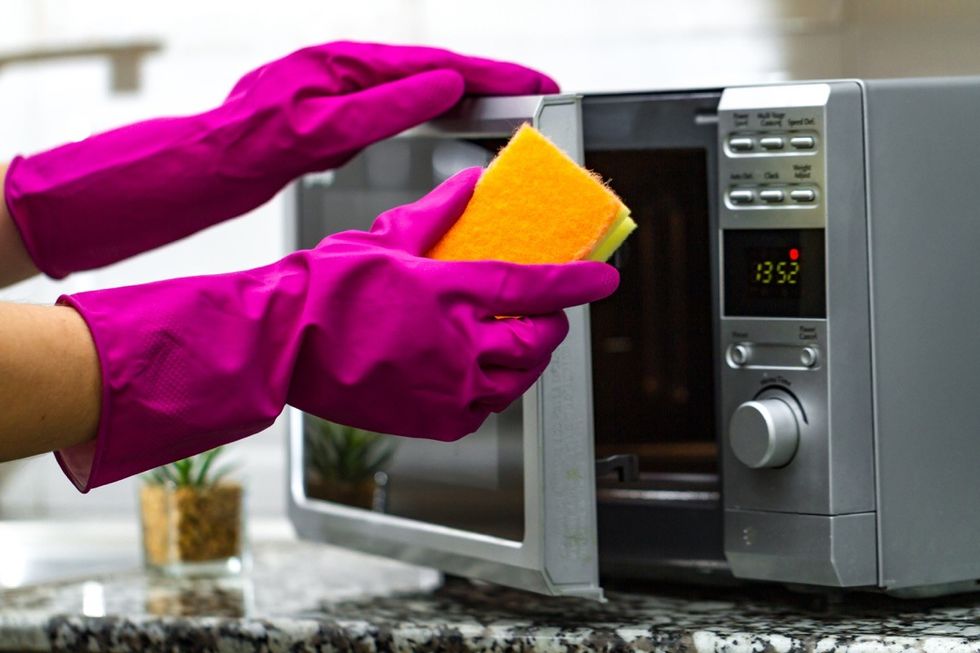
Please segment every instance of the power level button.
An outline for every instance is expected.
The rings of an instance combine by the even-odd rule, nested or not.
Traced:
[[[729,139],[729,146],[732,151],[739,152],[746,152],[754,150],[754,140],[749,137],[733,137]]]

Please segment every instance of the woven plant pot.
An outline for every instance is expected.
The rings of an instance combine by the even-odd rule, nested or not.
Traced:
[[[139,495],[144,559],[147,567],[173,576],[222,575],[241,571],[243,559],[243,543],[244,491],[240,482],[224,481],[215,485],[195,486],[178,486],[167,483],[142,484]]]

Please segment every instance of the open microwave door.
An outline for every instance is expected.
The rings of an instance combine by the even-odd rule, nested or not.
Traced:
[[[336,544],[437,568],[447,572],[547,594],[602,599],[598,570],[590,341],[587,307],[567,310],[571,330],[539,381],[505,412],[491,416],[479,431],[455,443],[390,437],[395,452],[372,496],[373,509],[358,508],[330,493],[329,470],[318,453],[325,426],[293,409],[290,419],[288,496],[290,517],[300,537]],[[309,248],[329,233],[348,228],[367,228],[378,212],[415,199],[461,168],[486,164],[520,124],[530,122],[579,162],[583,160],[581,101],[579,96],[559,96],[467,99],[451,114],[369,148],[341,169],[301,180],[293,196],[295,243]]]

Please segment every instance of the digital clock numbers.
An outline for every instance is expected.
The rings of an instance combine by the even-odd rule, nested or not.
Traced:
[[[767,258],[753,260],[749,263],[752,267],[752,284],[771,285],[795,285],[799,283],[800,267],[800,252],[798,248],[791,248],[785,253],[785,258]],[[779,252],[766,252],[767,254],[774,253],[779,254]]]

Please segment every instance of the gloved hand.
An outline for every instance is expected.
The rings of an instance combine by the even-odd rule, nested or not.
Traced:
[[[550,78],[518,65],[462,56],[439,49],[340,42],[303,49],[252,71],[238,82],[222,105],[198,115],[158,119],[131,125],[25,158],[15,157],[6,174],[5,195],[10,214],[37,269],[57,279],[75,271],[102,266],[175,240],[261,205],[295,177],[307,172],[337,167],[366,146],[444,113],[464,95],[513,95],[557,92],[557,86]]]
[[[491,411],[502,411],[537,379],[568,330],[563,308],[604,298],[618,286],[618,273],[609,265],[591,262],[528,266],[495,261],[447,262],[422,257],[464,210],[481,171],[476,167],[457,174],[421,200],[383,213],[368,232],[345,232],[325,238],[315,249],[296,252],[269,266],[231,274],[187,278],[65,296],[60,301],[77,309],[89,326],[100,358],[103,392],[98,438],[59,453],[59,463],[82,491],[182,458],[269,427],[286,403],[319,416],[369,430],[450,441],[476,430]],[[495,319],[495,315],[524,315],[520,318]]]

